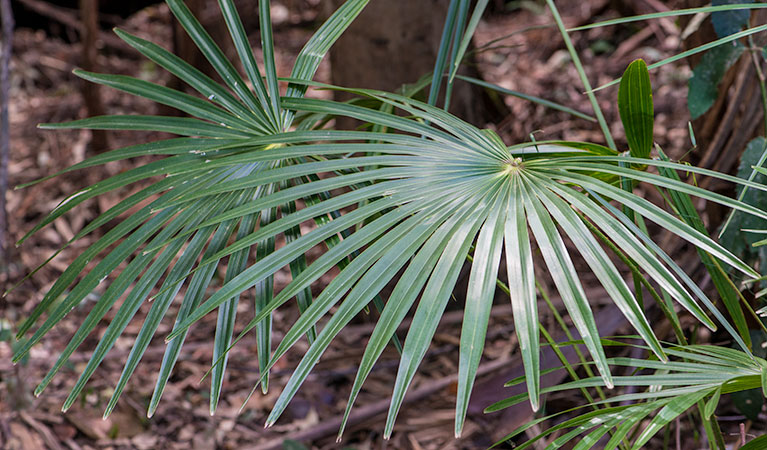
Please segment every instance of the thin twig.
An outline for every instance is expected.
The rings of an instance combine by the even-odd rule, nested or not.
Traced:
[[[10,0],[0,0],[0,13],[2,17],[2,52],[0,64],[0,183],[0,272],[7,272],[9,268],[8,221],[7,217],[6,196],[8,184],[8,169],[10,150],[10,133],[8,104],[10,96],[10,64],[13,41],[14,20]]]

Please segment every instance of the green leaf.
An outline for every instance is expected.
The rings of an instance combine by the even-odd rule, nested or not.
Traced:
[[[758,256],[758,251],[752,247],[760,238],[758,234],[741,231],[745,229],[767,229],[767,220],[734,210],[732,217],[733,225],[725,228],[720,237],[722,245],[747,260],[754,261]],[[757,137],[750,141],[741,155],[737,176],[760,184],[767,185],[767,175],[761,174],[754,170],[753,167],[761,167],[765,164],[763,160],[767,154],[767,140],[763,137]],[[749,189],[738,185],[735,190],[739,200],[762,210],[767,210],[767,193],[757,190]]]
[[[758,416],[765,402],[765,398],[761,388],[755,388],[753,389],[745,390],[731,393],[731,397],[736,409],[750,420],[759,420]]]
[[[270,0],[259,0],[259,24],[264,62],[264,69],[266,77],[266,85],[268,92],[270,103],[269,107],[271,116],[277,118],[281,118],[280,98],[279,85],[277,80],[275,54],[271,22],[270,5]],[[282,131],[282,125],[280,122],[277,130]]]
[[[533,197],[534,194],[523,188],[522,193],[528,221],[553,280],[560,294],[574,325],[583,337],[585,344],[592,356],[605,384],[609,387],[613,387],[612,377],[606,359],[603,348],[598,338],[599,334],[591,309],[571,258],[562,238],[553,221],[538,198]]]
[[[230,127],[247,132],[258,132],[254,125],[197,97],[175,90],[139,79],[127,76],[92,73],[76,69],[73,73],[79,77],[89,81],[107,86],[169,106],[196,117],[216,123],[226,123]]]
[[[256,92],[262,110],[266,112],[269,117],[270,124],[273,130],[280,130],[279,116],[274,113],[279,111],[279,107],[276,111],[273,108],[258,66],[256,62],[240,17],[237,13],[233,0],[219,0],[219,5],[221,9],[223,17],[230,32],[234,44],[247,75]]]
[[[214,276],[219,260],[212,260],[197,270],[192,276],[177,315],[173,330],[177,329],[180,323],[194,311],[204,298],[206,289]],[[186,336],[186,330],[176,339],[168,343],[150,402],[148,407],[147,416],[152,417],[155,412],[179,355]],[[207,260],[226,246],[227,241],[235,229],[236,221],[232,220],[218,226],[203,256],[203,260]]]
[[[708,50],[722,45],[734,42],[742,38],[767,30],[767,24],[747,29],[729,36],[722,38],[716,40],[685,51],[669,57],[648,66],[649,71],[662,66]],[[620,79],[617,79],[598,87],[592,90],[592,92],[604,89],[620,82]]]
[[[711,20],[718,37],[724,37],[740,31],[749,24],[750,10],[744,9],[738,9],[740,10],[722,11],[711,13]],[[753,0],[712,0],[711,5],[715,6],[739,4],[753,3]]]
[[[646,63],[640,59],[631,63],[625,71],[621,80],[618,95],[618,104],[620,116],[626,133],[626,137],[632,157],[648,158],[653,142],[653,125],[654,121],[652,89]]]
[[[346,424],[354,402],[366,378],[372,370],[373,366],[385,348],[390,337],[395,334],[396,329],[412,306],[453,234],[457,231],[458,225],[469,216],[465,213],[455,215],[441,225],[424,245],[414,258],[396,284],[369,340],[362,358],[345,411],[344,416],[339,432],[340,437]]]
[[[236,295],[219,307],[215,332],[212,361],[216,364],[212,367],[210,401],[210,414],[214,414],[219,400],[223,384],[229,346],[231,342],[234,331],[237,309],[240,297]],[[229,256],[224,283],[230,281],[242,272],[247,266],[250,249],[243,249]],[[239,229],[236,237],[239,239],[250,234],[255,227],[258,215],[254,213],[243,217],[239,225]],[[247,191],[239,195],[239,203],[247,202],[255,193]],[[219,362],[220,357],[224,360]]]
[[[444,24],[440,42],[434,66],[428,99],[429,105],[437,105],[438,97],[442,83],[442,79],[449,63],[448,56],[453,41],[454,31],[458,22],[459,10],[463,10],[464,5],[469,3],[465,0],[450,0],[450,2]],[[458,24],[459,28],[463,24]]]
[[[450,72],[448,81],[451,82],[456,75],[468,47],[489,1],[490,0],[478,0],[475,7],[459,45],[456,45],[458,36],[456,34],[456,40],[453,44],[456,50],[452,61],[451,62]]]
[[[740,447],[740,450],[760,450],[767,447],[767,435],[763,435],[755,438],[747,443],[747,444]]]
[[[697,66],[693,69],[693,74],[689,81],[688,100],[688,106],[692,119],[696,119],[704,114],[714,103],[718,95],[718,85],[729,68],[737,61],[744,50],[744,46],[736,42],[735,45],[721,45],[711,49],[704,54]]]
[[[696,8],[679,9],[641,15],[617,18],[591,24],[581,26],[569,29],[568,31],[577,31],[628,23],[666,17],[677,17],[685,15],[694,15],[704,13],[713,13],[723,11],[731,11],[757,9],[762,9],[767,8],[767,4],[763,3],[754,4],[749,2],[753,0],[743,0],[736,4],[728,4],[716,6],[707,6]]]
[[[253,110],[244,105],[224,87],[179,57],[151,42],[139,38],[119,29],[114,29],[115,33],[123,40],[142,54],[186,83],[212,102],[220,104],[239,117],[244,118],[251,118],[255,123],[259,124],[259,128],[264,134],[268,134],[270,129],[268,118],[259,109]]]
[[[548,100],[505,88],[479,79],[461,75],[455,75],[455,77],[464,81],[499,92],[503,94],[508,95],[532,102],[546,107],[551,109],[558,110],[589,121],[596,122],[596,118],[573,109]]]
[[[534,411],[538,410],[540,406],[539,398],[540,392],[540,355],[537,302],[535,284],[535,278],[531,246],[526,217],[524,211],[521,182],[519,177],[513,177],[512,182],[512,192],[509,198],[505,228],[505,251],[513,317],[523,363],[525,369],[527,386],[531,406]]]
[[[170,9],[195,44],[228,86],[245,104],[252,111],[260,111],[258,100],[248,88],[246,84],[234,67],[227,59],[223,52],[201,25],[182,0],[165,0]]]
[[[306,81],[312,79],[324,57],[335,42],[367,5],[370,0],[346,0],[312,36],[299,53],[291,72],[291,78]],[[286,97],[293,98],[303,97],[306,90],[306,85],[290,83],[286,92]],[[293,111],[285,111],[284,128],[288,129],[293,119]]]
[[[272,334],[273,318],[270,314],[256,324],[257,352],[261,383],[263,394],[268,392],[269,371],[265,368],[269,365],[272,343]],[[254,287],[255,301],[255,316],[262,312],[274,299],[274,276],[270,275],[256,283]],[[256,261],[261,260],[275,252],[275,238],[272,236],[258,243],[256,255]],[[260,210],[260,217],[259,228],[263,228],[276,219],[277,207]],[[266,186],[267,194],[272,192],[272,186]],[[249,233],[238,236],[238,240],[246,237]],[[241,251],[248,251],[247,247]]]
[[[489,205],[490,212],[480,231],[476,242],[468,284],[460,342],[455,429],[456,438],[460,436],[469,404],[469,400],[479,364],[485,345],[485,339],[491,310],[496,289],[496,277],[499,268],[503,243],[504,224],[506,220],[504,206],[508,205],[509,187],[505,185],[497,196],[495,202]]]
[[[419,220],[421,215],[416,215],[398,225],[396,231],[400,238],[395,240],[379,240],[352,261],[342,273],[333,280],[307,311],[294,325],[283,340],[273,357],[273,361],[280,357],[290,345],[327,311],[348,290],[346,297],[318,336],[316,340],[297,367],[277,401],[267,421],[267,426],[275,422],[330,342],[347,323],[352,319],[370,302],[377,292],[385,286],[411,258],[416,251],[437,227],[440,221],[426,222]]]
[[[391,435],[396,417],[402,404],[406,390],[412,381],[417,367],[424,357],[449,298],[471,244],[487,213],[486,204],[477,204],[474,216],[461,224],[441,256],[426,286],[410,327],[403,349],[388,414],[384,433],[387,438]]]
[[[715,390],[711,398],[706,402],[705,407],[703,413],[705,420],[710,420],[714,413],[719,402],[721,394],[721,387],[720,389]]]
[[[245,138],[253,136],[251,133],[228,127],[226,123],[216,124],[186,117],[168,117],[133,115],[121,115],[119,116],[99,116],[67,122],[53,124],[49,123],[37,125],[43,129],[83,129],[160,131],[185,136],[193,136],[227,138]]]

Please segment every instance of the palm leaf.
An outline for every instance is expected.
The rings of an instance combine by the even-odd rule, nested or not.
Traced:
[[[349,0],[329,19],[299,57],[286,96],[279,100],[269,31],[263,28],[267,57],[266,84],[254,94],[181,0],[168,0],[171,9],[226,83],[224,88],[155,45],[120,32],[120,36],[199,91],[208,101],[128,78],[82,73],[89,79],[180,108],[196,118],[162,118],[146,116],[98,117],[47,127],[160,130],[191,137],[155,147],[132,147],[82,164],[80,168],[155,151],[170,156],[84,190],[65,200],[33,232],[69,211],[77,202],[149,177],[166,176],[126,203],[152,198],[151,203],[126,217],[81,255],[54,285],[19,331],[26,333],[70,286],[75,285],[13,358],[18,361],[111,273],[115,278],[37,391],[41,391],[123,292],[128,294],[64,406],[68,408],[146,299],[158,300],[145,321],[108,410],[112,408],[176,293],[187,285],[148,410],[155,411],[190,327],[209,313],[219,311],[213,366],[211,410],[215,408],[225,374],[227,351],[252,329],[258,329],[260,382],[265,388],[270,368],[336,307],[290,378],[266,424],[274,424],[328,346],[353,317],[368,306],[387,283],[397,279],[394,292],[382,306],[381,317],[367,346],[347,408],[347,415],[367,375],[406,314],[416,305],[413,322],[404,344],[385,431],[390,435],[403,399],[428,348],[467,257],[473,258],[462,333],[455,432],[460,433],[484,344],[488,314],[501,257],[520,260],[507,266],[513,310],[533,405],[537,408],[540,376],[532,253],[538,248],[601,376],[567,386],[621,385],[629,380],[612,375],[596,324],[565,238],[571,239],[616,304],[660,359],[667,353],[659,345],[637,301],[586,226],[618,227],[612,240],[700,321],[713,329],[706,310],[732,329],[678,266],[643,234],[636,234],[622,214],[599,196],[613,199],[753,278],[756,273],[709,237],[645,199],[618,188],[608,180],[620,177],[711,200],[754,215],[767,215],[750,206],[687,184],[631,168],[633,163],[690,171],[761,189],[758,184],[674,163],[626,157],[596,144],[558,142],[507,147],[496,134],[475,127],[430,104],[379,91],[346,89],[369,103],[300,98],[324,53],[367,2]],[[271,352],[269,325],[273,313],[336,267],[341,271],[316,299],[302,300],[302,314]],[[367,122],[383,132],[336,132],[305,124],[295,131],[285,132],[297,112],[322,122],[329,116],[346,116]],[[231,2],[220,2],[248,77],[261,77],[248,52]],[[237,298],[252,288],[258,296],[254,317],[234,338]],[[270,292],[271,277],[282,268],[294,268],[292,281],[279,292]],[[228,256],[225,282],[207,297],[215,271]],[[317,245],[326,245],[323,255],[304,267],[295,264]],[[724,374],[696,374],[695,382],[718,383]],[[296,233],[296,227],[310,219],[318,225],[306,234]],[[261,1],[262,25],[268,24],[268,2]],[[723,360],[723,354],[699,352],[696,357]],[[280,235],[292,235],[281,248],[271,248]],[[129,209],[123,205],[101,218],[113,218]],[[679,383],[678,377],[655,378],[653,383]],[[466,21],[465,9],[456,8],[456,22]],[[664,403],[674,413],[686,403]],[[88,262],[95,259],[100,261],[85,275]],[[256,245],[255,262],[245,258]],[[119,264],[139,252],[123,270]]]
[[[710,346],[690,345],[682,347],[672,347],[663,349],[672,359],[666,363],[652,359],[608,358],[609,365],[649,371],[649,374],[614,377],[615,386],[646,386],[647,390],[632,394],[616,395],[612,397],[537,420],[544,421],[562,414],[576,414],[574,417],[549,428],[534,438],[520,444],[516,448],[526,448],[532,446],[535,442],[560,430],[570,430],[549,444],[545,449],[553,449],[584,434],[576,448],[583,450],[593,448],[606,433],[612,432],[611,438],[603,448],[614,449],[634,430],[638,431],[629,442],[632,449],[642,448],[657,432],[701,400],[707,398],[706,410],[712,413],[716,407],[721,395],[757,387],[767,361],[733,349]],[[557,392],[584,387],[597,386],[603,382],[599,377],[593,377],[546,388],[543,392]],[[523,401],[528,394],[522,394],[490,405],[486,411],[498,411]],[[618,407],[605,407],[584,413],[579,413],[579,409],[621,402],[628,404]],[[520,435],[527,427],[523,426],[512,432],[495,445]],[[614,340],[611,345],[635,347]],[[650,347],[637,346],[645,351]],[[572,342],[566,345],[575,345],[579,342]],[[523,380],[512,380],[517,384]],[[649,419],[648,424],[642,422]]]

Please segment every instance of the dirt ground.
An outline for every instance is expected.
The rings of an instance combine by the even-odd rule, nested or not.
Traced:
[[[95,298],[90,298],[42,341],[20,365],[11,365],[12,343],[0,341],[0,449],[254,449],[293,448],[290,439],[311,448],[398,449],[483,449],[533,417],[526,405],[486,416],[482,408],[512,393],[502,383],[521,374],[508,299],[499,298],[493,310],[479,377],[462,438],[452,437],[461,310],[449,311],[442,320],[431,349],[414,382],[390,441],[381,438],[398,359],[395,351],[388,348],[370,376],[353,412],[353,422],[338,444],[335,437],[366,337],[373,329],[374,319],[363,316],[339,335],[276,426],[264,430],[264,419],[307,345],[302,341],[275,367],[268,395],[255,394],[241,412],[240,407],[258,379],[254,337],[236,345],[231,353],[221,404],[213,417],[208,413],[208,382],[199,382],[211,364],[215,315],[210,315],[193,327],[156,415],[147,420],[146,410],[164,350],[163,338],[173,324],[164,322],[133,377],[115,412],[105,421],[101,416],[149,305],[145,305],[110,352],[75,406],[64,415],[59,409],[105,327],[100,327],[72,357],[40,398],[30,395],[88,312]],[[14,186],[43,177],[79,161],[90,154],[91,133],[86,131],[40,131],[35,124],[86,117],[79,80],[71,74],[81,46],[31,29],[16,30],[12,68],[10,185]],[[518,2],[524,7],[488,16],[480,25],[475,41],[479,71],[488,82],[561,103],[587,113],[591,111],[561,38],[552,26],[552,17],[535,2]],[[638,27],[622,26],[572,33],[594,87],[616,79],[633,59],[643,58],[650,64],[680,51],[680,29],[671,21],[660,20]],[[141,159],[69,174],[8,194],[12,241],[18,240],[63,198],[78,189],[147,161]],[[688,65],[682,61],[652,72],[656,113],[656,141],[672,156],[681,157],[691,148],[686,104]],[[528,137],[602,142],[597,125],[508,96],[509,116],[492,127],[510,144]],[[68,241],[82,227],[129,192],[119,191],[88,201],[14,250],[9,282],[17,283]],[[34,307],[66,267],[97,235],[75,242],[11,293],[2,307],[4,326],[16,326]],[[315,1],[303,9],[273,8],[283,14],[275,29],[280,75],[288,75],[292,60],[308,37],[319,6]],[[627,2],[619,12],[605,1],[572,2],[561,11],[568,27],[648,10],[658,1]],[[171,77],[132,53],[104,44],[98,62],[104,72],[130,74],[162,84]],[[122,23],[121,28],[159,43],[170,42],[170,14],[163,5],[144,10]],[[108,113],[162,113],[155,104],[106,89],[102,93]],[[763,434],[766,420],[754,425],[725,402],[718,412],[729,443],[738,440],[740,424],[749,435]],[[601,291],[589,290],[603,332],[618,334],[628,331]],[[600,91],[597,96],[619,145],[626,147],[615,103],[617,87]],[[691,420],[676,425],[683,449],[703,448]],[[148,133],[117,133],[108,136],[114,148],[159,137]],[[281,308],[275,317],[275,340],[285,334],[297,311]],[[547,398],[547,412],[564,409],[583,400],[570,393]],[[241,328],[252,316],[252,302],[244,298],[238,310]],[[316,79],[329,82],[329,65],[323,64]],[[288,273],[279,273],[276,284],[288,279]],[[553,317],[542,317],[555,331]]]

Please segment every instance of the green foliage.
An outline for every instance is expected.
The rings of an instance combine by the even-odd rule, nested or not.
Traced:
[[[688,101],[688,107],[693,119],[700,117],[714,104],[718,93],[717,87],[726,72],[739,58],[746,47],[734,40],[732,45],[722,45],[711,49],[706,52],[699,63],[695,68],[689,82]],[[715,11],[710,16],[718,38],[725,38],[740,32],[747,26],[751,15],[749,9],[737,9],[731,10]],[[753,0],[713,0],[712,7],[723,7],[732,5],[753,3]]]
[[[267,391],[270,368],[305,336],[309,344],[267,420],[269,426],[278,419],[333,340],[353,318],[373,304],[381,313],[359,364],[341,430],[364,383],[385,347],[396,340],[395,331],[409,313],[413,316],[402,350],[384,434],[389,437],[407,390],[429,346],[466,260],[471,260],[460,342],[455,431],[461,433],[484,345],[502,257],[506,260],[507,289],[529,393],[494,408],[526,400],[537,410],[540,394],[564,389],[644,383],[661,389],[612,398],[639,402],[628,406],[602,408],[545,431],[577,427],[555,444],[590,429],[591,419],[604,426],[585,438],[579,448],[587,448],[614,427],[613,445],[653,412],[659,412],[634,440],[637,447],[689,407],[709,397],[704,424],[708,424],[720,395],[767,384],[763,360],[751,356],[738,319],[737,332],[694,281],[647,235],[644,221],[650,221],[700,249],[713,260],[752,279],[759,274],[711,237],[694,219],[690,195],[766,220],[766,210],[680,181],[677,170],[718,178],[763,193],[767,188],[762,183],[650,157],[653,135],[652,95],[647,65],[637,60],[627,69],[617,96],[631,155],[618,154],[577,54],[552,0],[547,0],[589,96],[607,144],[549,141],[506,145],[495,132],[479,129],[434,106],[442,77],[449,71],[446,106],[456,69],[487,2],[480,1],[469,20],[469,1],[452,0],[427,103],[393,93],[322,85],[310,81],[326,52],[368,1],[348,0],[322,25],[298,56],[283,96],[276,73],[268,0],[258,2],[264,72],[258,67],[232,0],[218,0],[246,78],[242,77],[181,0],[168,0],[170,9],[222,79],[222,85],[159,46],[119,30],[116,34],[158,66],[172,73],[199,93],[192,95],[130,77],[78,72],[80,77],[179,109],[192,117],[105,116],[40,127],[166,131],[182,137],[118,149],[76,164],[69,171],[151,154],[159,158],[85,188],[64,200],[23,238],[21,242],[86,200],[143,180],[151,183],[90,222],[67,246],[117,218],[119,223],[88,247],[61,276],[19,329],[18,338],[32,334],[13,356],[18,361],[107,278],[106,288],[36,391],[39,395],[108,312],[114,316],[63,406],[67,410],[83,392],[90,377],[145,302],[153,300],[105,413],[109,415],[173,302],[180,302],[147,414],[154,414],[190,327],[210,313],[218,314],[211,373],[210,410],[215,411],[225,376],[227,351],[252,330],[256,330],[260,386]],[[545,389],[540,387],[540,328],[533,255],[538,252],[592,361],[583,361],[597,375]],[[641,296],[632,291],[612,257],[613,253],[631,268],[636,287],[646,287],[662,307],[677,303],[710,330],[722,324],[741,350],[662,345],[647,318]],[[607,358],[593,313],[574,261],[576,251],[643,341],[650,357],[643,359]],[[271,343],[273,312],[295,300],[301,314],[278,343]],[[669,192],[677,216],[631,191],[640,183]],[[241,296],[251,290],[255,299],[252,320],[235,336],[235,318]],[[347,102],[303,98],[309,86],[346,91],[355,97]],[[331,118],[344,116],[367,123],[363,132],[328,129]],[[633,377],[612,374],[611,365],[669,372]],[[336,267],[339,273],[314,299],[309,288]],[[273,274],[289,267],[292,281],[275,292]],[[323,253],[309,264],[305,254],[317,246]],[[387,284],[395,287],[386,301],[377,295]],[[303,235],[299,225],[310,220],[317,226]],[[758,26],[726,38],[732,40],[760,30]],[[573,113],[565,107],[530,98],[544,105]],[[221,285],[215,275],[225,268]],[[425,82],[405,92],[421,91]]]
[[[705,400],[704,414],[710,417],[714,412],[722,394],[730,394],[756,389],[762,390],[767,369],[767,361],[736,350],[715,346],[688,345],[683,347],[673,347],[665,350],[672,359],[664,363],[654,359],[612,358],[608,360],[611,365],[649,371],[650,374],[619,376],[613,377],[616,386],[646,386],[647,390],[643,392],[619,395],[533,421],[516,429],[496,445],[520,435],[536,423],[594,406],[599,408],[568,419],[515,447],[521,449],[531,447],[538,441],[558,431],[567,431],[546,446],[546,450],[557,448],[570,440],[580,440],[575,448],[582,450],[591,448],[610,431],[612,436],[602,449],[613,450],[626,441],[632,450],[641,449],[658,432],[697,403]],[[591,377],[554,386],[541,390],[548,393],[600,385],[600,379]],[[527,394],[521,394],[491,405],[486,411],[491,412],[510,407],[526,399]],[[616,341],[611,341],[604,345],[619,346],[629,345]],[[517,384],[520,380],[512,380],[507,385]],[[628,434],[635,428],[639,433]]]
[[[728,69],[737,61],[744,50],[744,45],[737,43],[733,45],[721,45],[710,50],[704,54],[699,64],[694,68],[692,76],[689,81],[688,104],[692,119],[696,119],[705,113],[714,103],[718,94],[717,86]]]
[[[651,84],[647,67],[644,61],[640,59],[633,62],[628,66],[621,79],[618,95],[618,101],[619,113],[626,133],[626,137],[632,157],[645,158],[649,157],[653,142],[653,135],[654,115]]]
[[[757,421],[760,413],[764,404],[767,399],[761,386],[757,388],[747,389],[732,393],[732,400],[737,409],[744,415],[751,420]],[[753,345],[753,351],[754,355],[762,358],[767,358],[766,334],[761,330],[751,330],[750,332]]]
[[[715,31],[720,38],[733,34],[740,31],[747,26],[750,16],[750,11],[747,9],[739,9],[741,10],[721,11],[712,13],[711,18]],[[753,3],[754,0],[713,0],[711,4],[715,6]]]
[[[763,435],[755,438],[744,445],[740,447],[740,450],[759,450],[765,448],[767,445],[767,435]]]
[[[763,238],[761,235],[743,230],[767,230],[767,222],[749,215],[740,214],[736,212],[732,217],[732,225],[728,226],[721,235],[720,242],[731,251],[745,260],[753,263],[762,258],[767,257],[767,250],[764,246],[754,247],[753,245]],[[755,172],[753,167],[762,165],[764,156],[767,149],[767,140],[763,137],[758,137],[749,142],[740,159],[737,176],[744,179],[749,179],[761,184],[767,184],[767,175]],[[763,210],[767,210],[767,197],[761,191],[745,190],[741,187],[737,187],[738,198],[742,201]]]

